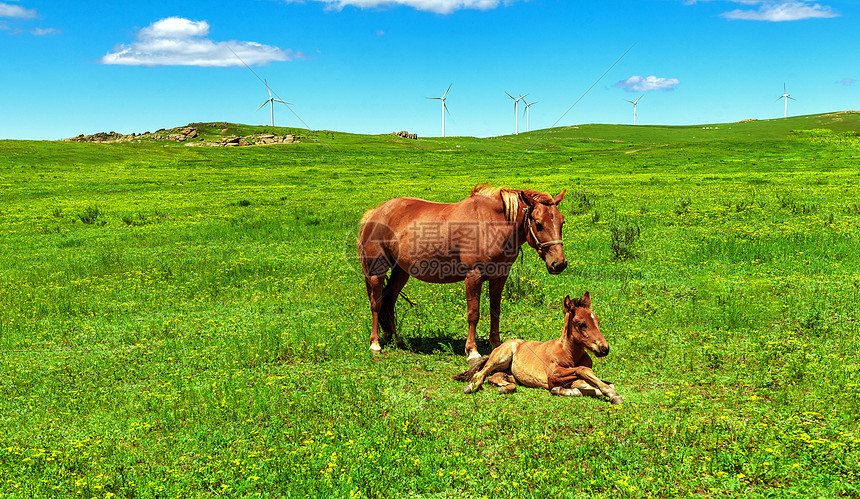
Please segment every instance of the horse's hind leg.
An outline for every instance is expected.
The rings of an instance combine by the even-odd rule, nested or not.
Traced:
[[[509,394],[516,391],[516,380],[513,375],[498,371],[486,379],[486,382],[498,386],[498,392],[502,394]]]
[[[391,274],[382,292],[381,299],[381,306],[379,314],[379,321],[384,333],[383,337],[384,341],[388,342],[392,336],[397,334],[396,327],[395,305],[400,293],[407,282],[409,278],[409,274],[398,265],[394,265],[391,270]]]
[[[378,353],[381,349],[378,332],[379,324],[379,315],[382,299],[382,294],[385,276],[374,275],[365,277],[368,296],[369,297],[372,316],[372,322],[370,338],[370,350],[374,353]]]
[[[388,235],[383,224],[368,222],[363,225],[360,231],[357,246],[362,268],[365,278],[366,287],[372,315],[372,322],[370,338],[370,350],[377,354],[380,350],[378,330],[380,326],[380,313],[382,309],[386,275],[392,266],[392,261],[387,257],[384,245]],[[383,319],[383,328],[388,327]]]
[[[468,394],[480,389],[485,379],[494,372],[506,370],[510,368],[516,350],[521,340],[511,340],[504,343],[492,351],[484,367],[473,376],[472,380],[464,389],[464,393]]]

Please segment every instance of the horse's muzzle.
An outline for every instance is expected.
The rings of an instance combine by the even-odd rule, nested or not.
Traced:
[[[547,264],[547,269],[550,274],[560,274],[564,270],[565,270],[568,265],[566,259],[561,261],[553,261]]]
[[[595,348],[593,351],[597,357],[603,357],[609,354],[609,346],[607,345],[603,345]]]

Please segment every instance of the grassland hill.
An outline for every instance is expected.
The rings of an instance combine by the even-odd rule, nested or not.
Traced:
[[[845,112],[738,123],[688,126],[580,125],[491,138],[370,135],[229,124],[196,127],[198,136],[183,142],[150,139],[106,145],[76,142],[0,140],[0,477],[0,497],[154,498],[265,497],[433,498],[824,497],[860,498],[860,114]],[[594,361],[595,374],[613,381],[625,404],[554,396],[528,387],[506,396],[485,389],[467,396],[451,376],[463,371],[467,314],[462,284],[430,284],[410,278],[397,309],[401,347],[386,344],[379,358],[369,353],[370,309],[354,241],[362,214],[393,196],[416,196],[439,202],[459,201],[479,182],[560,192],[563,188],[565,272],[553,277],[528,245],[510,272],[502,300],[501,337],[546,340],[557,337],[563,324],[561,299],[588,291],[612,353]],[[267,147],[184,147],[186,143],[265,134],[307,136],[301,144]],[[479,349],[487,354],[488,312],[479,323]]]

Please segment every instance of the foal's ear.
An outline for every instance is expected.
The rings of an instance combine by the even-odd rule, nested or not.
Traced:
[[[590,309],[591,307],[591,300],[589,291],[585,291],[584,295],[582,297],[578,302],[578,306]]]
[[[574,308],[574,305],[569,295],[566,295],[564,299],[564,306],[565,310],[570,310]]]
[[[554,203],[557,205],[562,201],[566,192],[566,189],[563,189],[560,193],[553,198]]]

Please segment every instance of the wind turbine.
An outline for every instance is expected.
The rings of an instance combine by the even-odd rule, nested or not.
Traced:
[[[636,124],[637,110],[637,106],[638,102],[644,95],[644,94],[638,98],[634,101],[633,101],[626,99],[624,100],[626,101],[633,104],[633,123],[634,127]]]
[[[795,100],[796,100],[788,94],[787,93],[785,83],[784,84],[784,91],[783,95],[776,99],[777,101],[781,99],[784,99],[785,103],[784,110],[784,118],[787,118],[787,103],[788,99]]]
[[[289,103],[273,97],[270,88],[269,88],[266,80],[264,80],[268,93],[270,99],[267,100],[257,108],[257,111],[267,104],[270,104],[270,125],[274,127],[274,123],[273,112],[274,102],[278,102],[286,104],[290,104]]]
[[[453,83],[449,85],[449,86],[441,97],[429,97],[426,99],[441,100],[442,108],[442,137],[445,137],[445,113],[451,114],[445,103],[446,98],[447,94],[451,87]]]
[[[510,98],[514,100],[515,108],[515,134],[518,134],[518,104],[520,100],[524,99],[524,97],[529,94],[527,94],[523,95],[518,98],[514,98],[510,93],[505,92]]]
[[[539,101],[536,101],[529,103],[523,99],[525,106],[524,115],[525,113],[527,124],[527,132],[531,131],[530,130],[529,119],[529,107],[537,103]]]

